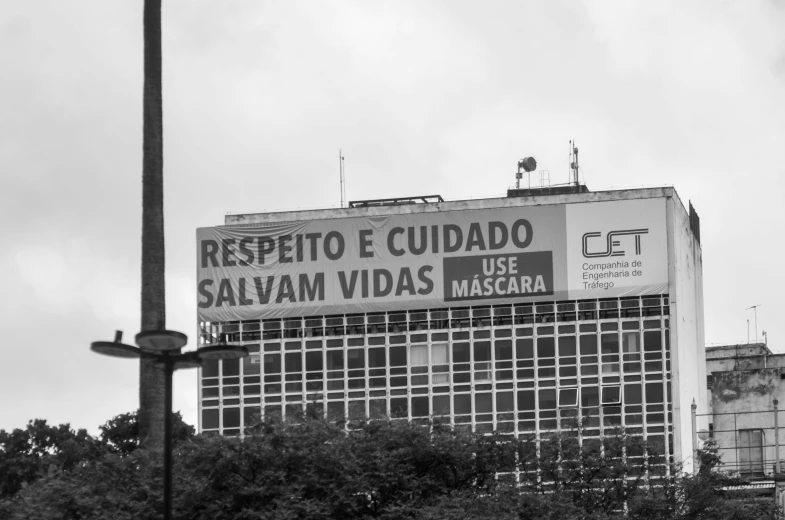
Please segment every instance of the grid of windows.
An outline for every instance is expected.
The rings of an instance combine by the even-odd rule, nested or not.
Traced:
[[[365,419],[396,418],[425,423],[435,418],[480,432],[496,431],[532,435],[583,425],[585,436],[597,436],[620,427],[647,437],[649,442],[672,454],[672,410],[668,296],[501,305],[200,324],[200,345],[208,345],[222,338],[247,345],[252,355],[244,359],[208,363],[201,371],[201,431],[237,435],[264,415],[295,416],[304,413],[347,421],[348,426]]]

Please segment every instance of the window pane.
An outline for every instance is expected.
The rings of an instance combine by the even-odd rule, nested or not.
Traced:
[[[349,369],[357,369],[365,367],[364,350],[362,349],[350,349],[347,353],[347,363]]]
[[[449,383],[449,373],[445,372],[443,373],[437,373],[432,376],[432,381],[434,385],[439,384],[445,384]]]
[[[661,351],[661,332],[658,330],[652,330],[644,332],[644,349],[646,352]]]
[[[475,381],[479,381],[490,380],[490,362],[478,362],[474,364],[474,377]]]
[[[242,359],[243,369],[243,376],[252,376],[260,374],[260,360],[258,355],[249,355]]]
[[[629,405],[634,404],[641,404],[642,393],[640,384],[626,384],[624,387],[624,400],[625,404]]]
[[[597,354],[597,336],[593,334],[591,335],[580,335],[580,355],[590,355]]]
[[[306,371],[322,371],[323,367],[322,352],[306,352]]]
[[[576,341],[574,336],[563,336],[559,338],[558,342],[559,348],[559,356],[565,357],[570,356],[575,356],[576,352]]]
[[[432,359],[432,364],[437,365],[448,364],[448,349],[446,344],[437,344],[431,346],[432,352],[431,351]]]
[[[433,416],[450,415],[450,399],[449,395],[445,395],[441,396],[433,396]]]
[[[368,361],[369,367],[385,367],[386,363],[386,356],[384,348],[372,348],[368,350]]]
[[[602,398],[603,404],[615,404],[620,403],[620,387],[616,386],[611,387],[603,387]]]
[[[533,359],[533,340],[530,338],[522,338],[517,340],[516,341],[516,355],[517,359]]]
[[[218,377],[218,360],[208,360],[203,363],[202,368],[202,378]]]
[[[265,374],[273,374],[281,372],[281,354],[266,354],[264,357],[264,368]]]
[[[554,341],[554,337],[541,337],[537,339],[537,354],[538,358],[547,357],[555,357]]]
[[[489,393],[479,393],[475,395],[475,409],[477,414],[484,413],[492,413],[492,395]]]
[[[407,398],[392,398],[390,402],[391,402],[391,417],[408,417],[408,402]]]
[[[577,389],[564,389],[560,390],[559,397],[559,406],[577,406]]]
[[[496,412],[506,412],[514,410],[514,405],[513,392],[500,392],[496,394]]]
[[[329,351],[326,353],[327,359],[327,370],[342,370],[344,366],[343,359],[343,351]]]
[[[202,429],[217,429],[219,426],[219,411],[216,407],[216,409],[202,409]]]
[[[609,375],[618,374],[619,372],[619,363],[603,363],[602,369],[603,375]]]
[[[599,405],[599,391],[597,387],[583,387],[581,390],[581,407],[594,407]]]
[[[484,341],[482,342],[476,342],[474,345],[474,361],[490,361],[491,357],[490,342]]]
[[[470,361],[470,356],[469,343],[453,343],[453,360],[455,363],[468,362]]]
[[[624,332],[622,336],[623,342],[623,353],[640,353],[640,337],[639,332]]]
[[[612,334],[601,334],[601,350],[602,354],[619,354],[618,336],[617,332]]]
[[[415,345],[410,348],[410,362],[412,366],[422,366],[428,364],[428,360],[427,345]]]
[[[407,363],[407,354],[405,345],[398,347],[391,347],[389,352],[390,360],[390,366],[405,366]]]
[[[539,405],[540,409],[556,409],[556,389],[543,389],[539,391]]]
[[[239,359],[223,359],[222,362],[222,372],[223,376],[235,376],[239,375]]]
[[[466,414],[470,414],[472,410],[471,395],[469,394],[455,394],[454,397],[454,413],[457,415]]]
[[[576,377],[577,373],[577,370],[575,366],[563,366],[559,368],[559,373],[560,377]]]
[[[512,360],[512,347],[511,342],[507,341],[496,341],[494,346],[495,350],[495,358],[497,361],[504,360]]]
[[[380,419],[386,416],[386,401],[381,399],[377,400],[369,400],[369,411],[370,419]]]
[[[328,401],[327,419],[331,421],[338,421],[344,419],[344,401]]]
[[[240,408],[223,408],[223,428],[236,428],[240,426]]]
[[[301,353],[297,352],[298,353],[289,353],[285,355],[285,370],[287,373],[296,372],[302,372],[302,357]]]
[[[646,400],[647,404],[656,404],[663,403],[663,388],[662,383],[648,383],[645,385],[646,395]]]
[[[535,411],[535,395],[533,390],[525,390],[517,392],[518,409],[520,411]]]
[[[412,413],[412,417],[425,417],[429,416],[428,396],[420,396],[418,397],[412,397],[411,407]]]

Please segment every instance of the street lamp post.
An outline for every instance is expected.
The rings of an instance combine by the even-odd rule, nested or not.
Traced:
[[[139,358],[144,357],[152,360],[155,365],[163,369],[165,375],[164,454],[164,481],[163,485],[164,501],[164,520],[171,520],[172,510],[172,386],[173,372],[178,369],[200,367],[205,360],[234,359],[248,356],[247,347],[227,344],[222,340],[218,344],[200,348],[195,351],[180,352],[187,342],[187,336],[179,332],[166,330],[140,332],[135,338],[137,346],[133,346],[122,343],[122,331],[116,331],[114,341],[99,341],[91,343],[91,350],[100,354],[123,358]]]

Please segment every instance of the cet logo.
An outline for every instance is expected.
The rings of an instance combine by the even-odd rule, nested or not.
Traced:
[[[591,250],[589,245],[590,239],[595,239],[602,236],[602,232],[591,232],[583,234],[582,245],[582,252],[584,257],[589,258],[596,258],[614,256],[625,256],[626,252],[621,249],[621,240],[615,239],[618,237],[627,236],[634,237],[635,255],[641,255],[641,234],[648,234],[648,229],[630,229],[628,230],[619,230],[607,232],[604,250]],[[596,247],[596,243],[602,241],[594,240],[590,240]]]

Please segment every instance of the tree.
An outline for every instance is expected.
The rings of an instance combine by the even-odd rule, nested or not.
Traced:
[[[703,520],[726,520],[781,519],[782,515],[772,497],[755,497],[740,491],[730,492],[726,490],[731,486],[737,486],[746,482],[721,470],[722,463],[716,444],[709,442],[697,453],[701,464],[697,474],[685,476],[681,475],[678,467],[671,474],[658,479],[657,485],[642,490],[630,498],[629,505],[630,518],[638,520],[648,519],[673,518]]]
[[[663,459],[639,438],[620,431],[597,444],[566,433],[533,439],[479,434],[438,424],[418,425],[398,420],[356,423],[347,431],[344,424],[303,417],[296,422],[265,421],[243,439],[196,435],[175,445],[174,517],[185,519],[342,519],[513,520],[710,519],[743,520],[780,518],[770,496],[763,501],[728,494],[723,488],[733,480],[719,472],[711,457],[701,457],[708,463],[698,475],[683,478],[675,467],[666,472]],[[102,430],[114,448],[102,450],[100,456],[66,468],[48,471],[0,502],[0,518],[64,519],[145,518],[154,516],[161,504],[162,468],[155,451],[141,447],[124,451],[116,446],[131,446],[118,441],[134,430],[133,414],[124,414],[108,422]],[[39,443],[46,452],[49,441]]]
[[[82,519],[107,519],[119,520],[158,517],[161,505],[159,456],[148,450],[140,450],[126,457],[105,452],[101,458],[68,471],[52,471],[22,489],[12,498],[0,501],[0,518],[11,520],[33,518],[43,520]]]
[[[101,433],[100,438],[110,451],[123,455],[127,455],[139,448],[140,442],[138,411],[117,415],[100,427]],[[173,412],[172,417],[172,438],[174,444],[193,438],[195,431],[194,427],[184,422],[179,412]]]
[[[141,331],[166,330],[165,296],[165,256],[163,202],[163,126],[162,101],[161,15],[161,0],[144,0],[144,75],[143,98],[143,180],[141,326]],[[142,356],[140,363],[139,386],[139,426],[142,443],[161,449],[163,445],[163,433],[165,402],[165,379],[163,371],[154,365],[152,359]]]
[[[98,459],[103,451],[99,442],[82,429],[75,431],[67,423],[56,426],[49,425],[45,419],[30,420],[25,429],[15,429],[9,433],[0,429],[0,498],[13,496],[25,486],[53,471],[70,470],[88,461]]]

